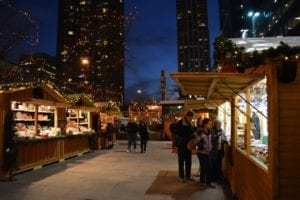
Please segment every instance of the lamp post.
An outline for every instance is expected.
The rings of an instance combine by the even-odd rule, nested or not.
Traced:
[[[137,90],[138,99],[141,103],[141,98],[142,90],[140,89]]]
[[[256,28],[255,26],[257,18],[260,16],[260,12],[257,12],[249,11],[247,15],[250,19],[251,17],[252,26],[252,30],[253,36],[255,39],[256,35]]]
[[[87,57],[83,57],[82,59],[81,57],[81,64],[84,66],[86,66],[86,69],[84,69],[85,73],[84,72],[85,77],[85,81],[84,81],[86,85],[88,83],[87,76],[89,66],[89,62],[90,63],[88,58]]]

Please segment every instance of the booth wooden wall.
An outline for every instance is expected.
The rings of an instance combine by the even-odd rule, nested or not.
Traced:
[[[4,162],[4,126],[4,120],[10,106],[9,96],[2,93],[0,93],[0,179],[2,179],[5,175],[7,173],[2,171],[2,167]]]
[[[299,196],[300,172],[300,66],[298,63],[297,70],[297,75],[295,81],[290,83],[286,83],[278,82],[278,100],[279,106],[278,111],[279,125],[278,123],[279,135],[279,143],[278,147],[279,151],[278,158],[279,167],[278,176],[279,183],[278,188],[279,192],[278,197],[283,200],[288,199],[299,199],[298,194]]]
[[[300,131],[299,127],[300,123],[300,66],[298,63],[296,79],[289,83],[283,83],[278,77],[281,66],[281,62],[274,62],[262,68],[258,69],[261,73],[266,73],[268,80],[268,116],[269,136],[268,140],[269,146],[269,160],[268,171],[253,160],[244,152],[235,146],[233,152],[233,165],[228,165],[228,161],[224,163],[232,174],[228,177],[231,184],[232,191],[239,200],[286,200],[297,199],[299,191],[300,175],[299,171],[300,167]],[[232,124],[234,124],[234,119],[235,113],[232,113],[233,120]],[[234,127],[232,132],[235,132]]]

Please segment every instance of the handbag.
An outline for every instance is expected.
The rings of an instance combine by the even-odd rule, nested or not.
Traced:
[[[195,150],[197,145],[199,142],[201,138],[200,137],[198,134],[194,133],[190,139],[189,140],[187,144],[187,148],[192,151],[193,150]]]
[[[195,143],[194,139],[190,139],[187,144],[187,148],[191,151],[196,149],[196,144],[198,143]]]

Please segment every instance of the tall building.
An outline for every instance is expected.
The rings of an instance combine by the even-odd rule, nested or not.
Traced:
[[[178,71],[185,72],[210,71],[210,64],[209,41],[208,19],[207,14],[207,0],[176,0],[177,18],[177,34],[178,56]]]
[[[260,14],[257,19],[257,23],[255,24],[257,27],[258,36],[300,36],[300,0],[264,0],[256,5],[257,10]]]
[[[90,82],[95,90],[100,91],[95,94],[96,101],[111,101],[123,102],[124,94],[124,4],[122,0],[59,0],[58,35],[57,55],[58,61],[58,70],[66,75],[64,76],[76,82]]]
[[[21,55],[19,59],[19,65],[25,71],[26,67],[29,71],[31,77],[32,76],[36,73],[37,78],[42,80],[46,80],[55,81],[56,77],[56,62],[55,57],[42,52],[40,53],[36,53],[32,55]]]
[[[221,31],[224,36],[229,38],[240,37],[241,35],[241,30],[248,30],[248,37],[256,37],[287,36],[295,36],[300,35],[300,0],[219,0],[220,16]]]
[[[233,38],[240,37],[241,33],[241,29],[243,26],[243,13],[242,15],[244,5],[242,4],[244,0],[219,0],[219,6],[220,12],[219,17],[220,15],[220,22],[221,34],[226,37],[229,38]]]

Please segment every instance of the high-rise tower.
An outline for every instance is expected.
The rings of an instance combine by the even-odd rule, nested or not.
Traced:
[[[65,77],[70,78],[74,81],[92,83],[93,88],[97,91],[95,98],[100,101],[106,101],[110,100],[123,102],[124,92],[124,4],[122,0],[59,0],[59,6],[58,29],[58,43],[57,47],[58,69],[60,72],[65,73]]]
[[[178,71],[185,72],[210,71],[210,64],[209,41],[208,19],[207,14],[207,0],[176,0],[177,18],[177,28],[178,62]]]

